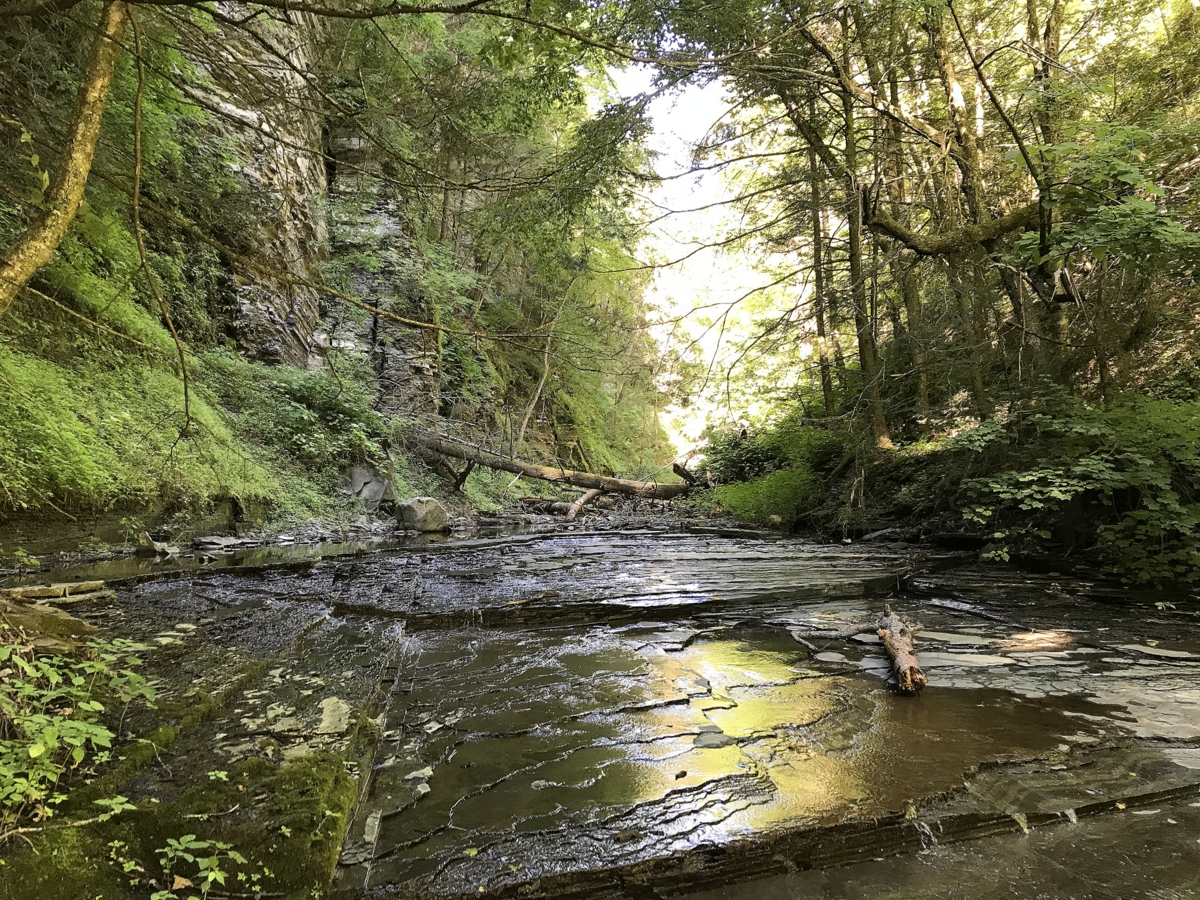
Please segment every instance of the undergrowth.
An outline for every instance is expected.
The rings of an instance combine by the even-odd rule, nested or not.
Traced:
[[[61,780],[72,773],[87,773],[109,761],[120,720],[131,703],[153,704],[156,690],[135,670],[142,662],[136,654],[146,647],[127,640],[91,640],[78,658],[39,654],[35,643],[18,630],[0,622],[0,843],[15,832],[24,821],[45,822],[68,796]],[[107,817],[129,807],[121,797],[97,800]]]

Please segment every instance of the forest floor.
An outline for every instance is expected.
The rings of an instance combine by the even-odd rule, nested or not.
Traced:
[[[147,669],[159,688],[159,706],[124,722],[124,760],[92,784],[77,786],[61,816],[81,815],[96,797],[120,793],[137,807],[105,823],[46,831],[5,849],[0,896],[117,897],[148,895],[162,842],[188,834],[226,843],[274,875],[269,891],[298,898],[329,889],[344,897],[632,896],[784,897],[802,889],[826,897],[1007,897],[1014,890],[1078,896],[1171,897],[1200,891],[1196,818],[1200,801],[1200,605],[1191,595],[1137,594],[1104,580],[1033,574],[902,543],[825,544],[719,523],[631,515],[588,519],[569,530],[559,521],[497,522],[485,533],[293,552],[292,558],[110,574],[110,594],[68,607],[108,635],[148,644]],[[917,643],[930,685],[919,698],[900,697],[887,688],[888,665],[872,635],[806,650],[787,628],[863,621],[886,603],[923,628]],[[116,856],[145,869],[132,888]]]

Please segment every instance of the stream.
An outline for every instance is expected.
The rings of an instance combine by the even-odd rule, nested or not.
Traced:
[[[1070,897],[1179,898],[1200,896],[1200,606],[1190,595],[1137,594],[1113,582],[1033,574],[905,545],[816,544],[781,536],[628,529],[505,535],[409,545],[302,549],[214,568],[173,561],[168,570],[73,572],[71,577],[108,576],[116,595],[68,607],[109,635],[143,640],[164,703],[225,689],[225,703],[179,737],[163,764],[136,775],[124,789],[132,799],[165,802],[207,772],[257,758],[274,765],[339,753],[358,784],[333,879],[338,897],[833,898]],[[874,634],[804,647],[787,630],[872,620],[886,604],[921,628],[916,646],[930,683],[919,697],[900,697],[887,685],[888,665]],[[252,798],[232,816],[247,827],[267,818],[268,798]]]

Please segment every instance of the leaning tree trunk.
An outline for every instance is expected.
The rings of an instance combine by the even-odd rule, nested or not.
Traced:
[[[412,433],[407,440],[420,450],[448,456],[487,467],[556,483],[566,483],[589,490],[636,495],[648,499],[670,499],[687,493],[689,486],[683,483],[642,482],[533,464],[505,457],[431,433]]]
[[[45,201],[46,209],[9,250],[0,267],[0,315],[7,311],[18,293],[40,268],[46,264],[65,235],[82,201],[117,60],[121,50],[120,42],[128,21],[128,6],[121,0],[111,0],[104,7],[81,83],[71,130]]]
[[[593,501],[602,495],[603,491],[599,489],[592,489],[587,491],[574,501],[571,505],[566,514],[567,521],[573,521],[577,516],[584,506]]]

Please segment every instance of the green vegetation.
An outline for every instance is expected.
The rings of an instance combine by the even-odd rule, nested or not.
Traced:
[[[250,85],[237,65],[212,52],[223,38],[242,63],[273,58],[271,31],[216,26],[203,12],[143,10],[117,63],[83,204],[53,255],[0,318],[0,511],[9,516],[52,508],[75,516],[116,509],[150,522],[171,516],[184,523],[220,497],[263,502],[274,518],[338,517],[345,507],[333,488],[345,467],[363,462],[398,473],[398,493],[444,491],[447,486],[403,453],[403,432],[414,425],[446,431],[579,467],[636,474],[661,467],[664,444],[655,416],[661,402],[651,374],[657,352],[643,331],[642,293],[648,279],[632,257],[636,222],[631,173],[643,164],[644,110],[636,103],[589,108],[589,97],[603,96],[603,62],[567,38],[544,35],[532,41],[503,21],[403,17],[375,22],[335,21],[301,34],[324,118],[306,120],[284,84]],[[48,207],[72,116],[95,8],[84,4],[80,18],[56,17],[52,28],[28,28],[20,17],[0,28],[6,108],[0,158],[0,245],[11,247]],[[319,295],[319,322],[279,304],[293,278],[334,287]],[[324,178],[271,169],[297,165],[291,143],[327,147]],[[504,486],[476,474],[463,488],[471,504],[493,507]],[[282,143],[262,153],[262,132],[237,117],[262,115]],[[129,190],[136,169],[142,190],[139,221],[134,220]],[[301,336],[302,358],[288,348],[290,322]],[[428,365],[429,382],[412,383],[413,370]]]
[[[78,659],[54,655],[40,655],[35,643],[7,625],[0,623],[0,842],[8,840],[24,820],[46,821],[66,798],[64,775],[78,778],[109,761],[113,749],[112,708],[120,710],[135,702],[153,704],[155,691],[134,669],[142,664],[135,653],[146,648],[126,640],[91,640]],[[97,799],[104,819],[130,807],[123,797]]]

